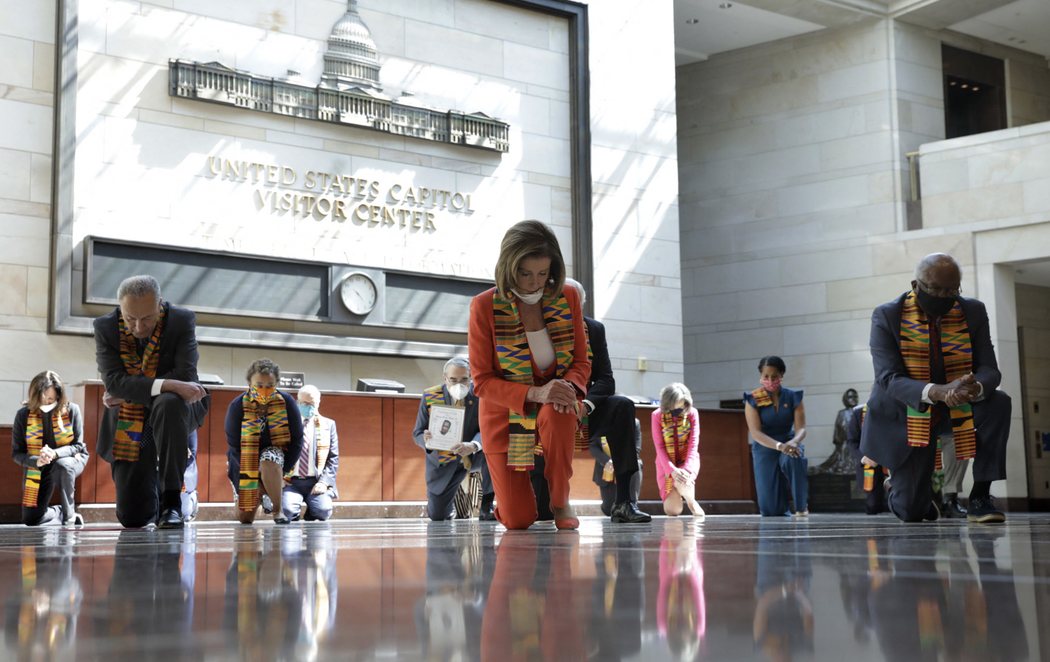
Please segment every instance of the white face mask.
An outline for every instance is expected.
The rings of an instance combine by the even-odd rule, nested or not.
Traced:
[[[511,290],[514,295],[523,303],[528,304],[537,304],[542,298],[544,291],[542,288],[531,294],[523,294],[514,289]]]
[[[40,405],[39,408],[43,413],[48,413],[54,409],[57,405],[57,403],[50,403],[52,404]]]
[[[467,384],[454,384],[448,386],[448,390],[451,397],[456,401],[463,400],[467,395],[469,388]]]

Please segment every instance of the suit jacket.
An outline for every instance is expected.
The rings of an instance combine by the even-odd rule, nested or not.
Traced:
[[[339,464],[339,444],[335,420],[317,414],[315,424],[320,426],[320,437],[328,441],[328,450],[323,467],[317,477],[318,481],[328,486],[329,495],[334,499],[338,498],[337,482],[336,478]],[[308,428],[307,423],[302,422],[304,439],[302,449],[306,450],[306,438]]]
[[[113,311],[93,320],[97,367],[108,393],[133,403],[149,406],[152,402],[151,390],[154,382],[153,378],[129,375],[124,368],[120,353],[119,322],[119,307]],[[168,310],[160,340],[160,353],[156,379],[171,379],[190,382],[197,382],[198,347],[195,332],[195,315],[192,311],[168,304]],[[107,408],[102,417],[97,445],[98,455],[108,462],[112,462],[112,451],[119,408]],[[208,398],[191,405],[197,428],[202,424],[208,407]]]
[[[526,413],[526,398],[530,385],[505,380],[496,351],[493,306],[495,287],[472,298],[468,335],[468,343],[474,387],[480,400],[479,423],[485,434],[485,444],[492,452],[507,453],[509,442],[509,409],[522,414]],[[570,308],[574,326],[573,363],[562,378],[576,386],[580,400],[586,392],[591,372],[591,363],[587,355],[587,341],[578,292],[573,287],[565,287],[564,293]],[[534,371],[534,382],[541,385],[545,383]]]
[[[446,490],[461,464],[457,462],[440,463],[441,453],[425,448],[424,432],[428,430],[430,421],[430,411],[425,398],[421,398],[413,434],[414,442],[426,452],[425,479],[429,493],[440,494]],[[481,444],[482,440],[478,419],[478,400],[472,384],[464,401],[465,414],[462,438],[463,442],[473,441]],[[453,401],[446,386],[441,385],[445,405],[452,405]],[[480,450],[469,457],[474,457],[481,454]]]
[[[929,405],[922,402],[922,392],[927,382],[910,378],[907,373],[900,349],[900,324],[905,293],[892,301],[877,307],[873,312],[870,341],[875,380],[869,400],[867,416],[861,432],[860,452],[893,471],[903,464],[913,450],[907,443],[907,406],[924,411]],[[979,300],[959,297],[969,330],[972,350],[972,369],[977,381],[982,384],[986,396],[999,386],[1001,378],[990,336],[989,323],[985,306]]]

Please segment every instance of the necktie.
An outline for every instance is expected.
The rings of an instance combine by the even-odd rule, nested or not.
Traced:
[[[298,472],[299,476],[304,478],[310,476],[311,458],[312,452],[311,448],[313,443],[312,436],[308,427],[307,433],[304,436],[304,442],[298,465]],[[318,428],[315,417],[308,420],[308,426],[313,424],[315,433]]]

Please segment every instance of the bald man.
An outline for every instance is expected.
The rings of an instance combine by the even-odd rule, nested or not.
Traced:
[[[990,482],[1006,478],[1005,452],[1010,423],[1011,399],[998,388],[1001,378],[991,340],[986,308],[979,300],[961,297],[961,268],[951,255],[936,253],[924,257],[917,266],[910,290],[873,311],[870,342],[875,378],[860,446],[864,464],[889,467],[887,506],[901,520],[911,522],[938,520],[940,513],[933,500],[932,479],[937,450],[937,435],[952,433],[957,459],[973,458],[973,484],[967,514],[969,522],[996,523],[1005,521],[1004,514],[996,509],[990,495]]]

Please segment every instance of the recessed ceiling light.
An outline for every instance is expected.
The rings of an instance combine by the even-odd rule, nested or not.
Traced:
[[[966,89],[970,86],[966,83],[963,83],[961,86],[962,89]]]
[[[719,8],[722,9],[728,9],[732,7],[733,6],[731,2],[723,2],[719,4]]]
[[[699,19],[695,18],[690,18],[685,21],[685,22],[690,25],[694,25],[699,23],[700,21]]]
[[[957,85],[956,81],[950,81],[950,86],[955,86]]]
[[[979,91],[980,88],[978,86],[974,86],[972,89],[972,91],[976,92]]]

